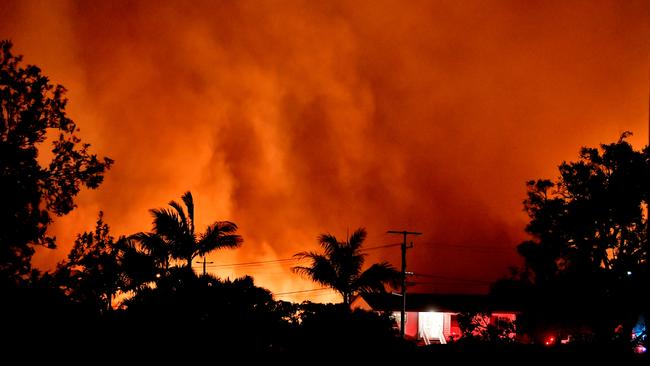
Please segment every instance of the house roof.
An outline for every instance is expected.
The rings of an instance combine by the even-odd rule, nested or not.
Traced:
[[[466,294],[443,294],[421,293],[413,293],[406,296],[406,310],[413,312],[435,311],[444,312],[518,312],[516,304],[507,304],[488,295]],[[393,294],[361,294],[362,298],[373,310],[380,311],[400,311],[402,306],[402,300],[401,296]]]

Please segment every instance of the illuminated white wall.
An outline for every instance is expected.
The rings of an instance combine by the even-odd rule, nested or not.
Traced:
[[[444,313],[440,312],[419,312],[419,332],[421,337],[427,337],[430,339],[440,339],[443,333],[444,319]]]

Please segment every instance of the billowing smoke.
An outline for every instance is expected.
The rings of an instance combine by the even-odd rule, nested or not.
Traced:
[[[215,220],[235,220],[246,240],[242,249],[213,253],[208,260],[222,264],[290,258],[296,251],[316,249],[316,236],[326,231],[343,238],[360,225],[369,229],[368,247],[400,242],[401,238],[384,234],[388,229],[410,229],[424,232],[409,252],[409,270],[432,275],[411,291],[486,291],[486,281],[507,274],[507,266],[520,264],[514,246],[524,238],[525,215],[522,210],[526,179],[556,176],[555,168],[562,160],[575,159],[579,146],[614,141],[623,130],[634,130],[636,148],[646,144],[650,9],[648,1],[550,3],[546,2],[366,1],[167,1],[51,2],[11,1],[0,4],[0,37],[14,40],[15,50],[69,90],[69,111],[94,149],[117,160],[101,189],[82,193],[77,210],[54,224],[60,249],[40,252],[34,261],[43,268],[51,268],[66,255],[76,233],[91,228],[101,208],[115,235],[151,229],[148,209],[162,206],[191,189],[197,202],[197,218],[202,227]],[[271,264],[208,268],[222,277],[252,273],[260,284],[280,293],[316,287],[288,272],[291,261]],[[399,247],[369,250],[369,261],[388,260],[399,267]]]

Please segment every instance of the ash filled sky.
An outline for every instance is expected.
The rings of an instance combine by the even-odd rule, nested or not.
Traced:
[[[81,193],[76,210],[53,225],[60,249],[39,251],[33,262],[41,268],[52,268],[65,256],[77,233],[91,229],[101,209],[115,236],[151,229],[150,208],[161,207],[190,189],[195,196],[199,228],[215,220],[236,221],[246,242],[241,249],[213,253],[207,260],[222,264],[290,258],[297,251],[317,249],[316,235],[327,231],[341,238],[361,225],[369,230],[368,247],[400,242],[401,238],[384,234],[392,228],[424,231],[408,254],[409,270],[432,275],[410,291],[479,292],[487,290],[487,281],[506,275],[508,266],[521,264],[514,247],[525,238],[525,180],[555,176],[558,163],[576,158],[579,146],[615,141],[625,129],[636,133],[631,141],[637,149],[647,144],[650,2],[643,1],[191,1],[3,1],[0,5],[0,37],[14,41],[14,52],[25,55],[24,62],[39,65],[52,80],[69,88],[69,113],[81,129],[81,135],[97,152],[117,160],[100,189]],[[289,272],[291,261],[259,265],[208,267],[219,276],[253,275],[258,283],[279,294],[317,287]],[[368,261],[387,260],[399,267],[398,246],[369,251]],[[290,294],[286,299],[335,300],[328,292]]]

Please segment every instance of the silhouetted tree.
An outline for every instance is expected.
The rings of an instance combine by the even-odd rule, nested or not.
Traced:
[[[340,242],[332,234],[322,234],[317,238],[324,252],[323,254],[312,252],[299,252],[294,257],[310,259],[311,266],[297,266],[292,268],[294,272],[307,276],[315,282],[333,289],[341,294],[344,304],[349,305],[353,294],[360,292],[384,292],[386,283],[396,287],[400,277],[399,272],[386,262],[374,264],[364,271],[362,269],[366,256],[360,251],[367,234],[364,228],[358,228],[349,238],[347,242]]]
[[[122,274],[122,291],[133,291],[137,292],[150,285],[150,283],[158,279],[160,274],[156,262],[156,258],[152,256],[140,245],[130,237],[120,237],[114,245],[119,252],[119,258],[120,270]]]
[[[489,313],[481,312],[462,312],[457,315],[458,325],[460,329],[462,336],[459,341],[463,343],[476,341],[494,343],[511,343],[515,341],[516,328],[514,323],[508,320],[497,320],[496,325],[490,321],[491,317]]]
[[[47,228],[52,220],[51,215],[65,215],[75,207],[74,199],[82,187],[97,188],[102,181],[105,172],[113,162],[110,158],[100,158],[89,152],[90,145],[81,141],[77,135],[78,127],[66,114],[65,88],[60,85],[52,85],[36,65],[21,66],[22,57],[13,55],[11,51],[12,43],[8,41],[0,41],[0,276],[18,278],[28,273],[35,245],[43,245],[49,248],[55,248],[55,239],[47,235]],[[42,154],[46,138],[52,140],[50,155]]]
[[[160,237],[151,239],[151,247],[159,246],[159,249],[151,249],[160,252],[163,257],[167,252],[163,247],[168,245],[170,254],[173,258],[186,261],[187,268],[191,268],[193,257],[205,255],[214,250],[225,248],[238,248],[243,241],[240,235],[235,234],[237,228],[237,224],[227,221],[217,221],[209,225],[204,233],[200,234],[195,233],[194,204],[192,194],[188,191],[182,196],[182,200],[185,205],[185,209],[176,201],[169,202],[170,209],[164,208],[150,210],[154,218],[153,225],[153,233]],[[165,262],[166,267],[169,262]]]
[[[79,234],[68,256],[67,261],[59,265],[57,272],[57,276],[61,281],[66,290],[67,295],[76,301],[84,303],[102,312],[109,311],[115,294],[125,285],[125,277],[120,265],[120,252],[113,237],[109,234],[109,227],[103,220],[103,213],[100,211],[94,231]]]
[[[135,342],[146,342],[150,340],[155,346],[173,350],[186,349],[190,351],[207,347],[225,352],[246,351],[266,351],[285,349],[290,330],[297,324],[290,324],[295,307],[275,302],[268,290],[254,285],[253,279],[248,276],[231,280],[220,280],[210,275],[198,276],[186,267],[172,267],[162,286],[144,289],[133,297],[125,302],[126,309],[124,326],[133,332],[127,337],[135,337]],[[188,337],[188,333],[197,335]]]
[[[327,352],[327,354],[346,355],[346,356],[363,355],[367,357],[390,353],[392,351],[407,351],[406,344],[399,336],[398,332],[393,326],[393,321],[388,313],[379,313],[356,309],[351,311],[346,304],[323,304],[304,302],[298,306],[301,321],[297,333],[298,337],[293,341],[292,350],[309,353],[315,352]]]
[[[161,235],[156,233],[149,233],[141,232],[131,236],[131,239],[137,241],[141,247],[149,256],[154,262],[155,267],[158,269],[160,276],[165,276],[169,273],[170,260],[173,253],[172,244]]]
[[[102,313],[110,311],[113,300],[116,294],[120,293],[124,294],[130,291],[139,291],[155,280],[157,272],[153,258],[143,251],[130,239],[126,237],[121,237],[116,240],[110,234],[110,229],[103,219],[103,214],[100,210],[94,231],[79,234],[66,260],[57,267],[55,277],[69,298],[76,302]]]
[[[644,294],[650,284],[648,273],[648,252],[647,211],[650,188],[650,150],[635,151],[626,139],[630,133],[625,132],[616,143],[604,144],[599,148],[582,148],[578,162],[564,162],[559,166],[560,176],[556,181],[540,180],[528,182],[528,198],[523,202],[531,221],[525,229],[534,238],[519,245],[518,251],[525,259],[526,267],[520,277],[533,285],[539,314],[555,319],[545,321],[589,326],[598,334],[610,340],[616,325],[624,325],[626,335],[642,309],[648,310],[648,303]],[[519,290],[530,291],[521,286]]]

